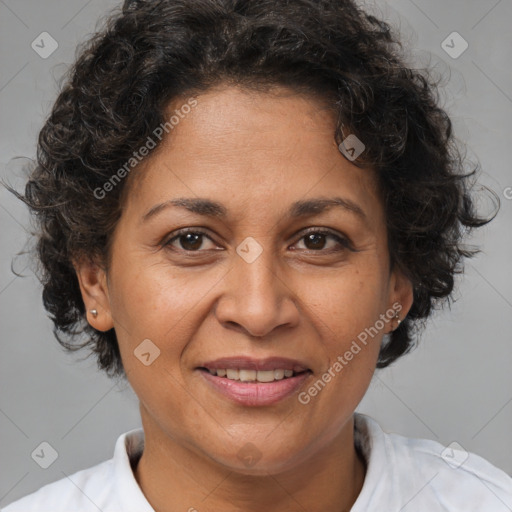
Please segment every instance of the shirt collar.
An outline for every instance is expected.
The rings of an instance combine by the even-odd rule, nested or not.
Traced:
[[[354,443],[366,461],[366,474],[362,489],[350,512],[365,512],[371,509],[379,509],[382,504],[386,503],[386,509],[394,510],[398,505],[399,487],[393,471],[387,471],[386,469],[395,467],[395,455],[385,434],[375,420],[361,413],[354,413]],[[135,478],[132,467],[139,459],[144,447],[144,433],[142,427],[127,432],[121,435],[116,442],[113,459],[114,493],[118,500],[117,507],[124,512],[154,512],[139,486]]]
[[[118,439],[115,446],[113,461],[114,487],[114,493],[118,501],[116,511],[122,510],[124,512],[155,512],[149,503],[143,493],[133,473],[132,464],[139,459],[144,447],[144,432],[142,428],[138,428],[129,431],[121,435]]]
[[[382,509],[384,503],[386,510],[400,510],[400,505],[399,499],[400,493],[399,483],[394,470],[396,466],[395,454],[388,436],[384,432],[376,421],[370,417],[360,413],[354,413],[354,443],[366,461],[366,474],[362,489],[350,512],[364,512]]]

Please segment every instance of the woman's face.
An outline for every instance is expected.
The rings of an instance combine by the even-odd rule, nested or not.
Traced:
[[[111,262],[107,277],[100,272],[96,287],[81,280],[86,305],[99,309],[98,319],[89,319],[97,329],[115,328],[127,377],[139,398],[145,428],[204,457],[243,473],[271,473],[290,468],[329,445],[341,433],[370,384],[383,335],[397,326],[392,317],[402,304],[401,319],[412,303],[410,284],[399,274],[391,273],[384,213],[371,171],[358,168],[342,155],[333,138],[333,117],[316,101],[281,89],[279,95],[244,91],[226,86],[197,96],[197,105],[181,118],[161,147],[135,170],[122,214],[113,238]],[[243,379],[278,380],[262,383],[233,380],[237,375]],[[294,376],[283,379],[284,371],[295,368]],[[170,113],[186,103],[174,102]],[[326,201],[321,208],[310,201]],[[247,455],[258,461],[248,465]],[[208,370],[221,370],[215,377]],[[188,228],[190,235],[178,232]]]

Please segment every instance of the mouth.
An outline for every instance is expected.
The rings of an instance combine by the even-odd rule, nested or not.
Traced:
[[[250,382],[267,383],[291,378],[309,371],[310,370],[299,371],[297,372],[293,370],[279,368],[268,370],[259,370],[235,368],[209,369],[204,367],[200,367],[199,370],[211,373],[211,375],[235,381],[246,382]]]
[[[204,363],[196,368],[201,374],[211,389],[222,396],[239,404],[250,406],[260,406],[274,404],[297,392],[312,371],[299,361],[276,357],[259,360],[243,357],[237,358],[226,358]]]

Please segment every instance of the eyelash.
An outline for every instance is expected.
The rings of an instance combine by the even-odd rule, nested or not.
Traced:
[[[336,234],[328,230],[317,228],[312,228],[303,233],[301,237],[296,241],[299,241],[311,234],[324,235],[335,239],[342,247],[342,249],[327,249],[329,250],[321,249],[317,250],[311,249],[306,251],[317,253],[323,253],[343,251],[347,249],[354,252],[356,252],[348,238]],[[188,253],[200,253],[205,251],[201,250],[192,251],[184,249],[175,249],[170,247],[174,241],[185,235],[190,234],[202,235],[215,243],[209,235],[200,228],[184,228],[184,229],[177,231],[174,236],[162,244],[162,248],[168,248],[171,250],[176,250]]]

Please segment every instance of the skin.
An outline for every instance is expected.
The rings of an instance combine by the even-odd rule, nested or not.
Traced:
[[[177,124],[163,144],[131,174],[123,212],[114,234],[108,271],[93,263],[75,263],[86,308],[99,310],[98,317],[87,316],[92,326],[103,331],[115,327],[128,379],[139,399],[146,446],[134,474],[144,494],[157,512],[184,510],[211,511],[333,511],[350,510],[363,485],[366,466],[353,445],[353,413],[371,382],[383,336],[397,326],[391,321],[307,404],[300,403],[295,394],[271,406],[249,407],[232,402],[211,388],[196,367],[202,362],[226,356],[244,355],[259,358],[278,356],[304,360],[312,372],[299,391],[305,391],[347,351],[355,338],[398,302],[402,307],[399,318],[403,319],[412,304],[412,285],[400,272],[390,270],[384,210],[372,170],[358,168],[341,154],[333,138],[334,118],[316,99],[298,95],[281,87],[271,92],[255,92],[224,85],[197,96],[197,106]],[[142,218],[153,206],[177,197],[206,198],[223,203],[229,213],[225,219],[203,217],[182,208],[167,207],[143,222]],[[364,211],[365,220],[348,209],[336,208],[302,218],[289,218],[285,213],[295,200],[336,197],[350,199]],[[160,356],[146,367],[133,353],[144,339],[150,339],[160,350]],[[235,250],[250,235],[264,250],[254,262],[248,264]],[[328,236],[309,242],[304,233],[305,228],[323,228],[350,240],[350,249]],[[203,228],[209,235],[190,241],[182,236],[163,248],[179,228]],[[250,468],[238,455],[247,442],[255,446],[260,458]],[[182,100],[169,105],[170,111],[186,102]]]

